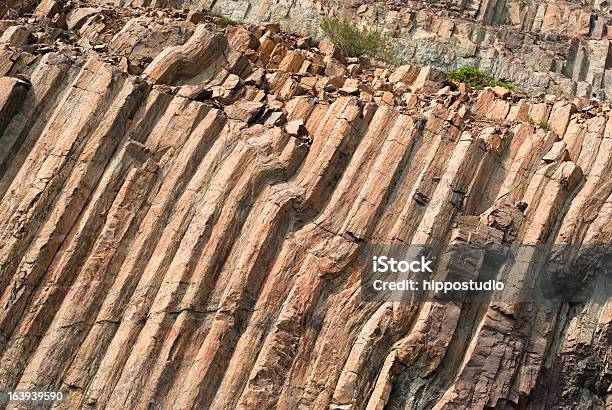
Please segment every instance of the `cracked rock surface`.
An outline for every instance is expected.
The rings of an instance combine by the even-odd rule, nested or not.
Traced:
[[[61,390],[65,396],[54,408],[270,409],[604,409],[612,407],[612,299],[590,294],[582,303],[469,303],[449,302],[401,303],[366,301],[359,294],[364,248],[378,244],[411,244],[433,247],[441,256],[451,245],[555,245],[559,250],[552,265],[541,268],[569,286],[586,287],[605,272],[593,266],[612,245],[612,117],[609,103],[579,97],[538,96],[487,88],[479,92],[448,80],[443,72],[427,64],[375,69],[345,56],[333,45],[282,31],[277,24],[228,25],[222,19],[184,10],[113,6],[77,5],[45,0],[29,15],[13,16],[0,23],[0,390]],[[526,281],[525,266],[538,261],[524,246],[503,270],[512,284]],[[493,24],[503,18],[470,0],[456,11]],[[526,24],[520,7],[511,24]],[[468,269],[451,258],[446,269]],[[483,258],[474,253],[468,263],[479,267]],[[547,23],[541,26],[573,31],[562,24]],[[355,9],[366,12],[378,2],[369,2]],[[1,407],[28,408],[13,401]],[[559,22],[572,13],[556,11]],[[581,14],[568,20],[583,26]],[[602,13],[595,4],[590,13]]]

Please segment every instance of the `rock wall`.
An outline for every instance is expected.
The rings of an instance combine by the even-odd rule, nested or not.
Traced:
[[[277,25],[224,26],[223,21],[194,12],[106,7],[65,9],[50,0],[39,5],[35,17],[7,21],[0,30],[0,292],[0,389],[62,390],[66,396],[55,408],[363,409],[608,408],[612,405],[612,299],[591,294],[583,303],[398,303],[365,301],[360,295],[361,251],[374,244],[432,245],[441,255],[452,244],[556,244],[570,274],[552,271],[556,279],[587,287],[600,275],[601,260],[612,248],[612,121],[609,104],[586,99],[530,98],[502,89],[471,90],[432,67],[367,68],[343,56],[333,45],[283,33]],[[527,280],[524,266],[537,258],[525,250],[506,268],[516,286]]]
[[[476,0],[432,1],[406,0],[387,1],[293,0],[187,0],[183,1],[153,0],[114,0],[117,5],[165,7],[194,7],[213,11],[232,18],[256,23],[279,22],[289,30],[321,38],[319,22],[325,15],[335,15],[368,25],[382,27],[393,37],[399,56],[405,64],[430,65],[448,71],[463,65],[477,66],[498,78],[514,82],[525,92],[561,95],[573,95],[608,99],[612,91],[612,54],[609,49],[612,35],[612,20],[607,2],[594,0],[590,2],[503,0]]]

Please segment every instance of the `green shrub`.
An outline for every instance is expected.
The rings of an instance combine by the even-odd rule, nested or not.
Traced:
[[[222,23],[226,25],[230,25],[235,26],[244,24],[244,22],[240,20],[235,20],[225,16],[220,13],[207,9],[204,9],[204,14],[211,17],[215,17],[221,20]]]
[[[539,127],[546,131],[550,131],[551,129],[551,127],[549,123],[545,121],[540,121],[538,125],[539,125]]]
[[[528,117],[527,120],[527,122],[531,125],[535,125],[535,121],[532,117]]]
[[[235,26],[243,24],[243,22],[238,20],[234,20],[225,16],[219,14],[217,17],[220,18],[221,22],[226,25],[228,25]]]
[[[495,80],[492,76],[476,68],[468,66],[463,66],[458,69],[449,72],[447,77],[457,82],[463,83],[475,89],[479,90],[485,87],[489,87],[500,86],[511,90],[515,89],[514,85],[508,82],[500,81]]]
[[[511,90],[515,90],[515,87],[513,83],[502,81],[495,81],[494,86],[500,86],[507,89]]]
[[[341,48],[345,55],[349,57],[356,57],[360,58],[365,57],[397,66],[399,60],[392,47],[390,37],[378,29],[359,28],[350,21],[341,20],[330,18],[324,18],[321,24],[321,29],[332,42]]]

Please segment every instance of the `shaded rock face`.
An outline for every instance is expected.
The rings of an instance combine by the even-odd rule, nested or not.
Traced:
[[[591,297],[580,303],[398,303],[365,301],[360,295],[363,248],[373,244],[411,244],[431,246],[441,254],[452,244],[572,245],[572,253],[560,252],[555,262],[569,261],[570,271],[548,267],[561,280],[586,286],[594,279],[589,263],[612,245],[612,121],[609,104],[582,99],[532,98],[487,88],[479,93],[450,82],[433,67],[404,66],[395,70],[360,67],[329,46],[280,32],[275,25],[224,27],[220,20],[179,11],[112,8],[69,9],[43,1],[33,18],[12,20],[0,55],[0,389],[62,390],[65,398],[57,408],[361,409],[608,408],[612,405],[612,299]],[[526,280],[524,269],[536,256],[524,251],[509,268],[509,282],[519,284]],[[161,24],[167,36],[152,39]]]
[[[430,65],[448,71],[463,65],[476,66],[501,79],[512,81],[525,91],[561,95],[573,95],[609,99],[612,92],[612,53],[609,45],[612,34],[612,20],[609,14],[610,7],[606,1],[570,1],[477,0],[425,1],[418,0],[386,1],[375,0],[364,2],[340,0],[315,1],[311,0],[221,0],[217,1],[203,0],[168,1],[164,0],[116,0],[115,4],[138,6],[169,7],[183,6],[209,9],[233,18],[257,23],[268,22],[280,22],[285,28],[307,35],[322,36],[318,24],[325,15],[335,15],[368,25],[382,27],[392,36],[401,60],[407,64]]]

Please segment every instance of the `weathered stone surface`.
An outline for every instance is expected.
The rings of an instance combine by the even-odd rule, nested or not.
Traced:
[[[18,25],[14,26],[8,27],[0,37],[0,44],[4,44],[10,46],[16,47],[20,47],[27,43],[30,33],[28,29],[25,26]]]
[[[278,21],[285,29],[321,39],[320,22],[324,15],[333,15],[353,20],[365,25],[384,27],[393,37],[400,56],[406,63],[413,65],[429,65],[447,71],[462,65],[476,66],[499,79],[513,82],[527,92],[607,98],[612,94],[611,48],[612,30],[609,14],[609,4],[605,1],[533,1],[511,0],[427,1],[422,0],[400,1],[373,0],[361,3],[347,0],[303,1],[281,0],[277,1],[235,0],[180,0],[170,3],[164,0],[114,0],[115,5],[167,7],[166,6],[212,8],[212,12],[258,24]],[[341,60],[339,50],[327,41],[318,46],[325,54]],[[108,0],[96,0],[101,5]]]
[[[81,28],[85,23],[88,19],[100,12],[99,8],[79,8],[75,9],[68,14],[67,19],[67,25],[69,29],[73,30],[77,30]]]
[[[260,114],[264,107],[264,104],[260,102],[250,101],[240,101],[228,106],[225,110],[228,117],[232,119],[250,123],[254,120],[256,116]]]
[[[18,109],[20,103],[25,96],[28,86],[22,81],[8,77],[0,77],[0,135],[3,133],[12,117],[13,117]]]
[[[249,49],[256,50],[260,45],[259,41],[254,34],[244,28],[244,27],[239,26],[237,27],[233,27],[229,30],[230,31],[226,30],[228,39],[230,45],[239,51],[245,51]]]
[[[178,78],[190,78],[208,66],[221,55],[227,46],[227,40],[222,36],[211,32],[203,25],[199,25],[193,34],[185,44],[165,49],[151,63],[143,74],[153,83],[169,83]]]
[[[131,19],[111,38],[108,47],[111,53],[113,53],[124,56],[129,62],[138,66],[145,67],[165,49],[174,46],[182,45],[189,39],[193,32],[194,27],[189,25],[184,22],[176,22],[173,24],[165,24],[152,17],[145,16]]]
[[[35,9],[34,14],[35,15],[40,18],[51,18],[57,13],[61,11],[61,4],[54,0],[42,0]]]
[[[305,127],[304,122],[303,120],[299,119],[298,120],[294,120],[289,122],[285,127],[286,132],[291,135],[296,136],[304,136],[308,134],[307,128]]]
[[[65,399],[54,408],[362,409],[607,408],[612,404],[609,361],[612,350],[612,297],[590,287],[607,273],[603,258],[612,247],[612,107],[605,101],[547,96],[537,97],[495,88],[478,91],[448,81],[444,73],[430,66],[373,67],[342,56],[334,46],[307,41],[279,30],[278,25],[226,25],[219,18],[178,10],[110,7],[81,10],[70,5],[73,30],[60,29],[45,11],[38,20],[20,16],[4,28],[24,27],[32,42],[0,49],[0,390],[62,390]],[[457,259],[452,245],[513,245],[513,258],[492,272],[519,293],[528,280],[527,266],[574,291],[586,291],[584,302],[400,302],[363,300],[360,289],[366,247],[380,247],[381,253],[400,244],[432,247],[442,262],[435,275],[474,277],[487,262],[479,250]],[[583,8],[556,3],[522,4],[509,0],[505,3],[472,1],[450,3],[447,9],[487,26],[506,20],[527,30],[585,30]],[[435,31],[438,37],[486,45],[495,41],[485,27],[477,37],[458,20],[429,18],[432,9],[415,10],[387,4],[353,2],[352,13],[371,19],[376,5],[388,29],[413,30],[416,37]],[[309,1],[284,10],[283,2],[231,3],[227,16],[258,19],[308,13]],[[542,267],[532,245],[556,245],[553,263]],[[509,48],[528,40],[514,39],[512,31],[498,32]],[[26,408],[13,402],[7,408]]]

